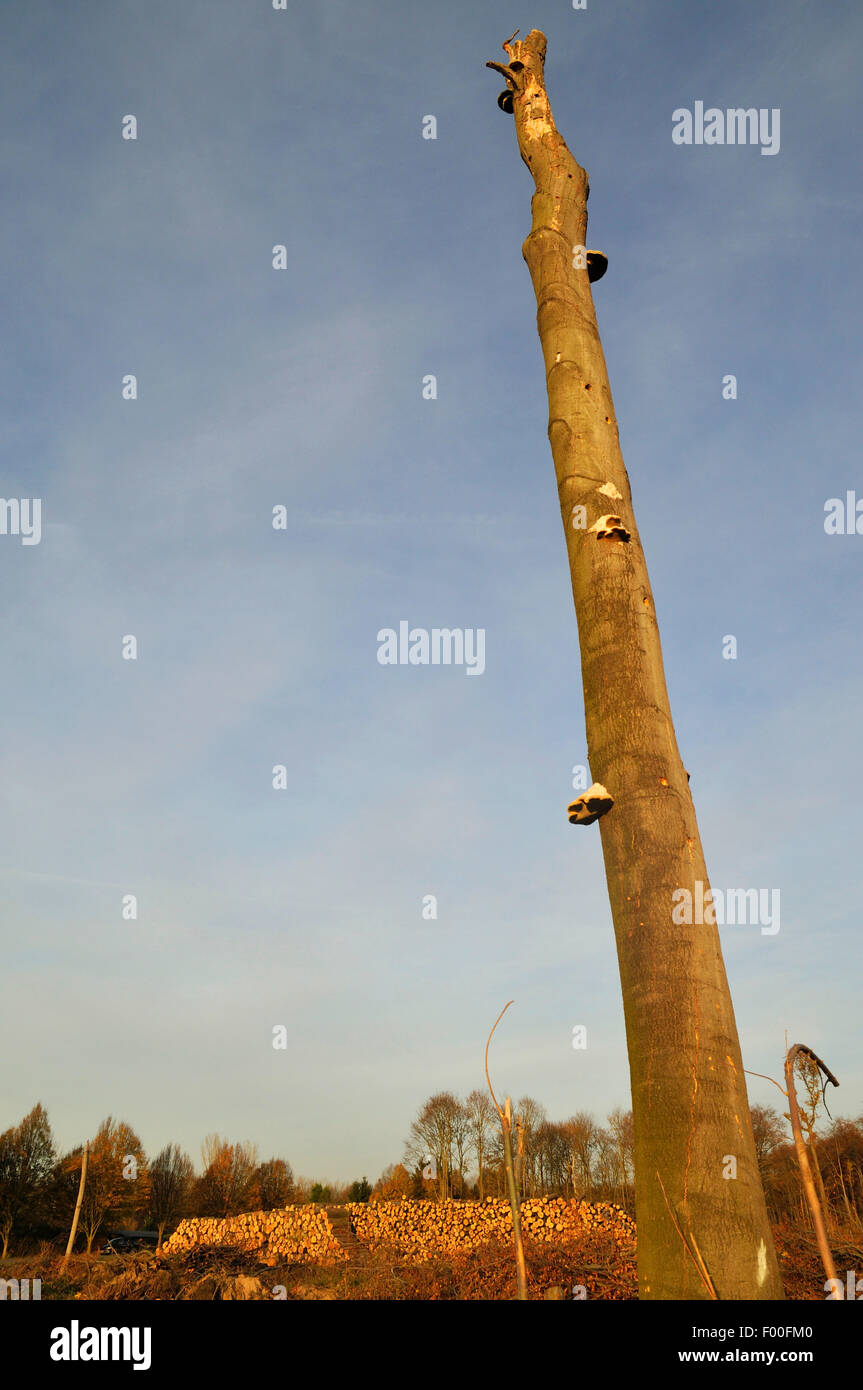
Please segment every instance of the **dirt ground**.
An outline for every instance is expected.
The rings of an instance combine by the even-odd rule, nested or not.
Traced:
[[[6,1259],[0,1268],[2,1279],[41,1278],[41,1299],[114,1300],[384,1300],[407,1301],[515,1299],[516,1291],[512,1246],[498,1242],[467,1254],[416,1262],[382,1250],[373,1253],[354,1239],[346,1262],[312,1265],[265,1265],[251,1255],[216,1249],[200,1249],[178,1257],[144,1253],[121,1255],[75,1255],[62,1276],[59,1272],[60,1253],[44,1246],[39,1254]],[[576,1239],[526,1246],[530,1297],[617,1301],[634,1300],[637,1296],[635,1246],[620,1247],[606,1237],[587,1234]],[[825,1300],[825,1277],[814,1240],[809,1234],[778,1228],[775,1234],[787,1297],[792,1300]],[[832,1244],[840,1278],[849,1268],[863,1272],[863,1249],[859,1240],[837,1238]]]

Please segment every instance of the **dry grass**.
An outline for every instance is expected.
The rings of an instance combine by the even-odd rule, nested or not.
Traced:
[[[472,1251],[415,1259],[393,1251],[360,1249],[356,1256],[343,1263],[310,1265],[281,1261],[269,1267],[252,1253],[205,1246],[184,1254],[74,1255],[63,1277],[59,1275],[61,1252],[44,1243],[38,1253],[5,1260],[1,1276],[42,1279],[42,1298],[92,1300],[187,1300],[272,1299],[283,1296],[292,1301],[330,1300],[413,1301],[514,1300],[517,1295],[512,1240],[494,1240]],[[574,1298],[573,1288],[584,1287],[588,1301],[624,1301],[637,1299],[635,1244],[620,1241],[606,1231],[589,1230],[552,1241],[525,1239],[529,1298],[543,1300],[550,1288],[559,1287],[566,1299]],[[774,1231],[787,1295],[791,1301],[823,1300],[825,1276],[812,1232],[780,1225]],[[863,1247],[857,1230],[835,1232],[832,1244],[840,1278],[848,1268],[863,1273]]]

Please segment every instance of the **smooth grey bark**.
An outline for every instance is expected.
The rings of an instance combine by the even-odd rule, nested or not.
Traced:
[[[508,82],[502,109],[512,111],[519,151],[535,182],[532,228],[522,247],[538,302],[537,322],[546,371],[551,446],[567,547],[580,642],[588,754],[592,778],[610,797],[596,804],[619,961],[632,1088],[640,1297],[647,1299],[706,1299],[759,1299],[784,1297],[761,1184],[736,1024],[715,921],[682,926],[673,920],[676,889],[710,890],[692,798],[673,728],[652,591],[633,509],[584,252],[586,242],[588,179],[555,126],[544,82],[545,36],[535,29],[523,40],[504,43],[508,64],[490,63]]]

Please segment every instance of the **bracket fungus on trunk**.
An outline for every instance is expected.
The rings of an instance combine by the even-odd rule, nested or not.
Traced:
[[[632,537],[619,516],[611,514],[607,514],[598,518],[596,522],[589,528],[590,532],[595,532],[597,541],[616,541],[622,543],[628,543]]]
[[[515,97],[524,96],[535,103],[528,118],[539,121],[545,119],[547,102],[543,102],[538,93],[531,89],[531,79],[535,74],[521,60],[512,60],[507,64],[487,61],[486,66],[500,73],[507,82],[507,88],[497,96],[497,105],[506,114],[515,115]],[[602,250],[580,247],[574,248],[578,257],[574,263],[578,269],[587,269],[589,282],[594,283],[604,277],[608,267],[608,258]],[[544,45],[541,51],[537,49],[531,55],[540,70],[545,54]],[[506,52],[519,31],[503,44]],[[538,31],[532,31],[532,35],[542,38]],[[544,88],[541,97],[545,97]]]
[[[594,283],[604,276],[608,267],[608,258],[602,251],[588,249],[586,254],[589,282]]]
[[[591,824],[609,811],[613,805],[613,799],[603,784],[595,783],[573,802],[568,806],[568,818],[571,824]]]

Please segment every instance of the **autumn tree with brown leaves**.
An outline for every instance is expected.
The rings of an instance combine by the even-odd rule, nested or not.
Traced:
[[[191,1192],[194,1176],[194,1167],[190,1158],[175,1144],[169,1144],[162,1149],[150,1165],[150,1217],[158,1233],[158,1248],[160,1248],[165,1227],[183,1212]]]
[[[6,1257],[10,1239],[16,1221],[27,1214],[31,1214],[53,1169],[55,1159],[53,1138],[47,1112],[38,1102],[19,1124],[0,1134],[0,1239],[2,1243],[2,1258]]]
[[[209,1134],[202,1144],[203,1173],[195,1184],[193,1200],[198,1214],[223,1218],[247,1208],[254,1183],[257,1160],[256,1147],[250,1143],[232,1144],[217,1134]]]
[[[80,1214],[79,1226],[85,1237],[87,1254],[91,1252],[96,1235],[109,1217],[114,1222],[132,1222],[149,1207],[150,1195],[149,1174],[145,1151],[138,1136],[126,1122],[113,1120],[110,1116],[103,1121],[90,1145],[87,1176]],[[64,1191],[67,1202],[71,1202],[73,1193],[77,1192],[83,1146],[79,1145],[62,1159],[61,1168],[65,1178]]]

